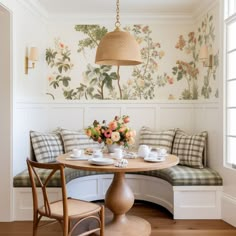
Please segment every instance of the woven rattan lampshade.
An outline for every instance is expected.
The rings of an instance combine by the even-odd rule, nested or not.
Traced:
[[[116,0],[116,21],[115,25],[116,27],[114,31],[106,34],[101,40],[98,46],[96,54],[95,63],[102,65],[111,65],[120,66],[137,65],[141,63],[141,58],[139,46],[134,37],[128,32],[120,30],[119,7],[119,0]]]
[[[128,32],[122,31],[118,28],[117,28],[112,32],[110,32],[105,35],[100,42],[97,49],[95,62],[96,64],[105,65],[122,65],[126,66],[131,65],[137,65],[141,63],[141,58],[139,46],[134,37]]]

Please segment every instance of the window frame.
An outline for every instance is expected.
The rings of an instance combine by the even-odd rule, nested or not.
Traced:
[[[229,69],[228,64],[229,66],[229,55],[232,55],[232,53],[236,54],[236,44],[232,49],[228,49],[229,45],[229,39],[228,41],[229,36],[228,29],[230,25],[235,24],[236,26],[236,1],[234,0],[227,0],[229,1],[225,1],[225,10],[224,31],[224,82],[224,152],[225,156],[224,161],[224,165],[227,167],[235,170],[236,168],[236,158],[232,160],[230,160],[229,152],[230,150],[229,143],[229,139],[234,138],[232,139],[236,140],[236,134],[234,135],[230,134],[228,126],[229,126],[229,116],[228,111],[232,110],[236,111],[236,105],[234,106],[229,106],[229,101],[228,92],[229,84],[233,82],[236,82],[236,75],[234,78],[230,78],[228,73]],[[233,12],[230,11],[230,7],[232,3],[233,2],[234,7]]]

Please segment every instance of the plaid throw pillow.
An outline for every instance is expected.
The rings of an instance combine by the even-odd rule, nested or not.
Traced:
[[[84,132],[85,131],[74,131],[65,129],[61,129],[60,132],[62,138],[65,151],[65,152],[69,152],[76,148],[82,149],[87,148],[98,148],[99,146],[99,144],[88,137]]]
[[[34,131],[30,131],[30,136],[32,145],[36,160],[43,163],[55,162],[57,157],[62,154],[63,154],[63,145],[60,134],[58,133],[43,133]]]
[[[191,167],[198,168],[203,168],[203,159],[204,149],[206,145],[207,137],[207,132],[205,131],[195,135],[189,135],[185,133],[185,132],[181,130],[177,130],[176,133],[173,146],[172,153],[173,154],[178,156],[180,161],[179,160],[179,164]]]
[[[142,127],[140,133],[140,138],[139,143],[140,145],[144,144],[149,146],[151,147],[158,148],[158,147],[166,149],[168,153],[171,153],[173,141],[175,134],[175,130],[173,129],[168,130],[164,131],[152,131],[150,128],[146,127]]]

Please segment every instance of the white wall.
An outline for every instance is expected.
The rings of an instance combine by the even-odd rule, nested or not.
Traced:
[[[0,170],[1,175],[0,182],[0,194],[1,198],[0,205],[1,212],[0,217],[0,221],[7,221],[11,219],[11,211],[9,210],[12,206],[12,142],[12,89],[11,82],[12,78],[11,69],[11,59],[12,55],[11,50],[11,16],[9,11],[4,8],[0,5],[0,32],[1,36],[0,53],[0,85],[0,108],[1,112],[0,119],[0,132],[1,136],[0,149],[0,163],[1,161]]]
[[[33,44],[37,46],[41,52],[44,47],[45,24],[43,20],[29,9],[23,5],[21,0],[0,0],[0,5],[1,9],[7,9],[12,13],[10,18],[9,13],[4,10],[0,12],[0,25],[1,35],[0,55],[1,59],[0,69],[1,73],[0,100],[0,106],[1,114],[0,119],[1,142],[0,147],[1,153],[0,158],[1,164],[0,168],[1,176],[0,183],[1,199],[0,208],[1,210],[0,221],[8,221],[12,219],[12,175],[13,169],[15,165],[13,156],[20,151],[15,148],[15,144],[20,142],[24,143],[21,136],[16,137],[15,130],[16,122],[18,118],[13,109],[16,92],[20,97],[22,94],[32,97],[37,97],[42,96],[42,92],[44,87],[44,83],[42,83],[44,63],[41,60],[37,63],[35,71],[30,71],[28,76],[24,74],[24,61],[26,48]]]

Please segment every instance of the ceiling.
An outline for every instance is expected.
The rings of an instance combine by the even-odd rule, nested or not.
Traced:
[[[130,14],[128,13],[137,14],[154,14],[156,13],[164,15],[164,14],[185,15],[192,15],[196,14],[196,11],[200,12],[204,9],[211,4],[217,0],[164,0],[120,0],[120,12],[123,14]],[[115,14],[116,8],[116,0],[33,0],[49,15],[72,15],[79,14],[83,15],[88,14],[88,15],[93,14]],[[28,1],[33,1],[31,0],[25,0]]]

